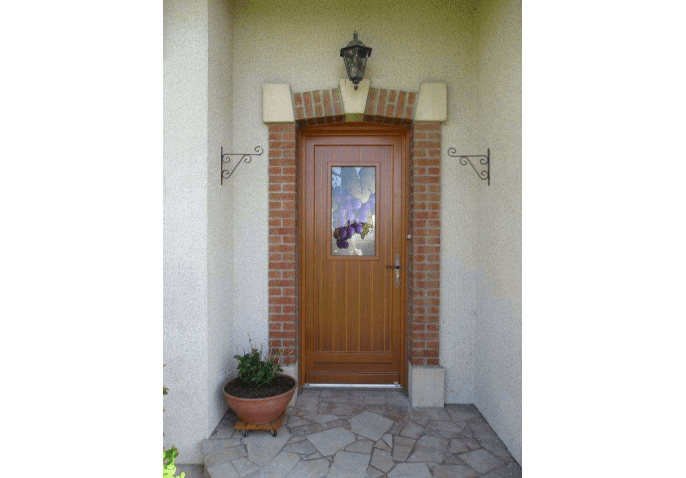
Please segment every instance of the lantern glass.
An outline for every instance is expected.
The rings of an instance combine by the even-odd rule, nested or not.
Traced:
[[[357,32],[354,33],[354,39],[346,47],[341,49],[340,56],[343,57],[348,77],[354,84],[356,89],[358,88],[358,84],[363,78],[365,70],[367,59],[371,54],[372,49],[365,46],[362,42],[358,40]]]

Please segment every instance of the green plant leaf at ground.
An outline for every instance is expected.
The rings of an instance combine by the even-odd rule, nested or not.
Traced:
[[[178,476],[178,478],[185,478],[185,472],[183,472],[179,475],[176,475],[176,469],[175,460],[178,455],[178,451],[174,446],[168,450],[163,451],[163,478],[175,478]]]

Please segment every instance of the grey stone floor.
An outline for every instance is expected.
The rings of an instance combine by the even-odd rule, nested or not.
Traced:
[[[474,405],[448,405],[444,408],[412,408],[407,397],[398,390],[306,389],[298,398],[295,407],[287,410],[287,421],[274,438],[269,431],[250,431],[245,438],[242,432],[234,429],[237,418],[230,409],[208,440],[203,441],[204,468],[188,467],[186,478],[206,477],[215,478],[318,478],[322,477],[337,478],[412,478],[450,477],[463,478],[485,477],[494,478],[521,478],[521,468]]]

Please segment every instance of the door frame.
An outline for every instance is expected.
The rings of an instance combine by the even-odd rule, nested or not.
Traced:
[[[335,123],[312,126],[303,126],[298,128],[296,138],[296,154],[297,162],[302,166],[297,168],[297,209],[298,227],[297,252],[298,276],[302,274],[305,257],[302,250],[303,244],[304,222],[305,177],[305,151],[303,146],[305,137],[360,136],[399,136],[401,141],[402,181],[402,191],[403,197],[401,225],[402,236],[406,238],[409,233],[410,195],[410,132],[407,126],[383,125],[375,123]],[[405,390],[407,387],[407,326],[408,322],[407,305],[408,289],[410,285],[408,240],[401,240],[401,274],[402,282],[400,302],[400,356],[399,383]],[[298,361],[298,375],[301,379],[298,388],[302,387],[305,374],[305,361],[303,356],[305,352],[305,321],[302,314],[304,307],[302,290],[298,286],[298,332],[300,339],[297,353]]]

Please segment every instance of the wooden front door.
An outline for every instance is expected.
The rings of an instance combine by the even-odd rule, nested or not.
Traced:
[[[407,136],[404,128],[375,126],[303,127],[300,142],[301,176],[300,188],[301,220],[300,254],[301,264],[301,379],[303,383],[404,383],[404,303],[406,283],[406,214]]]

